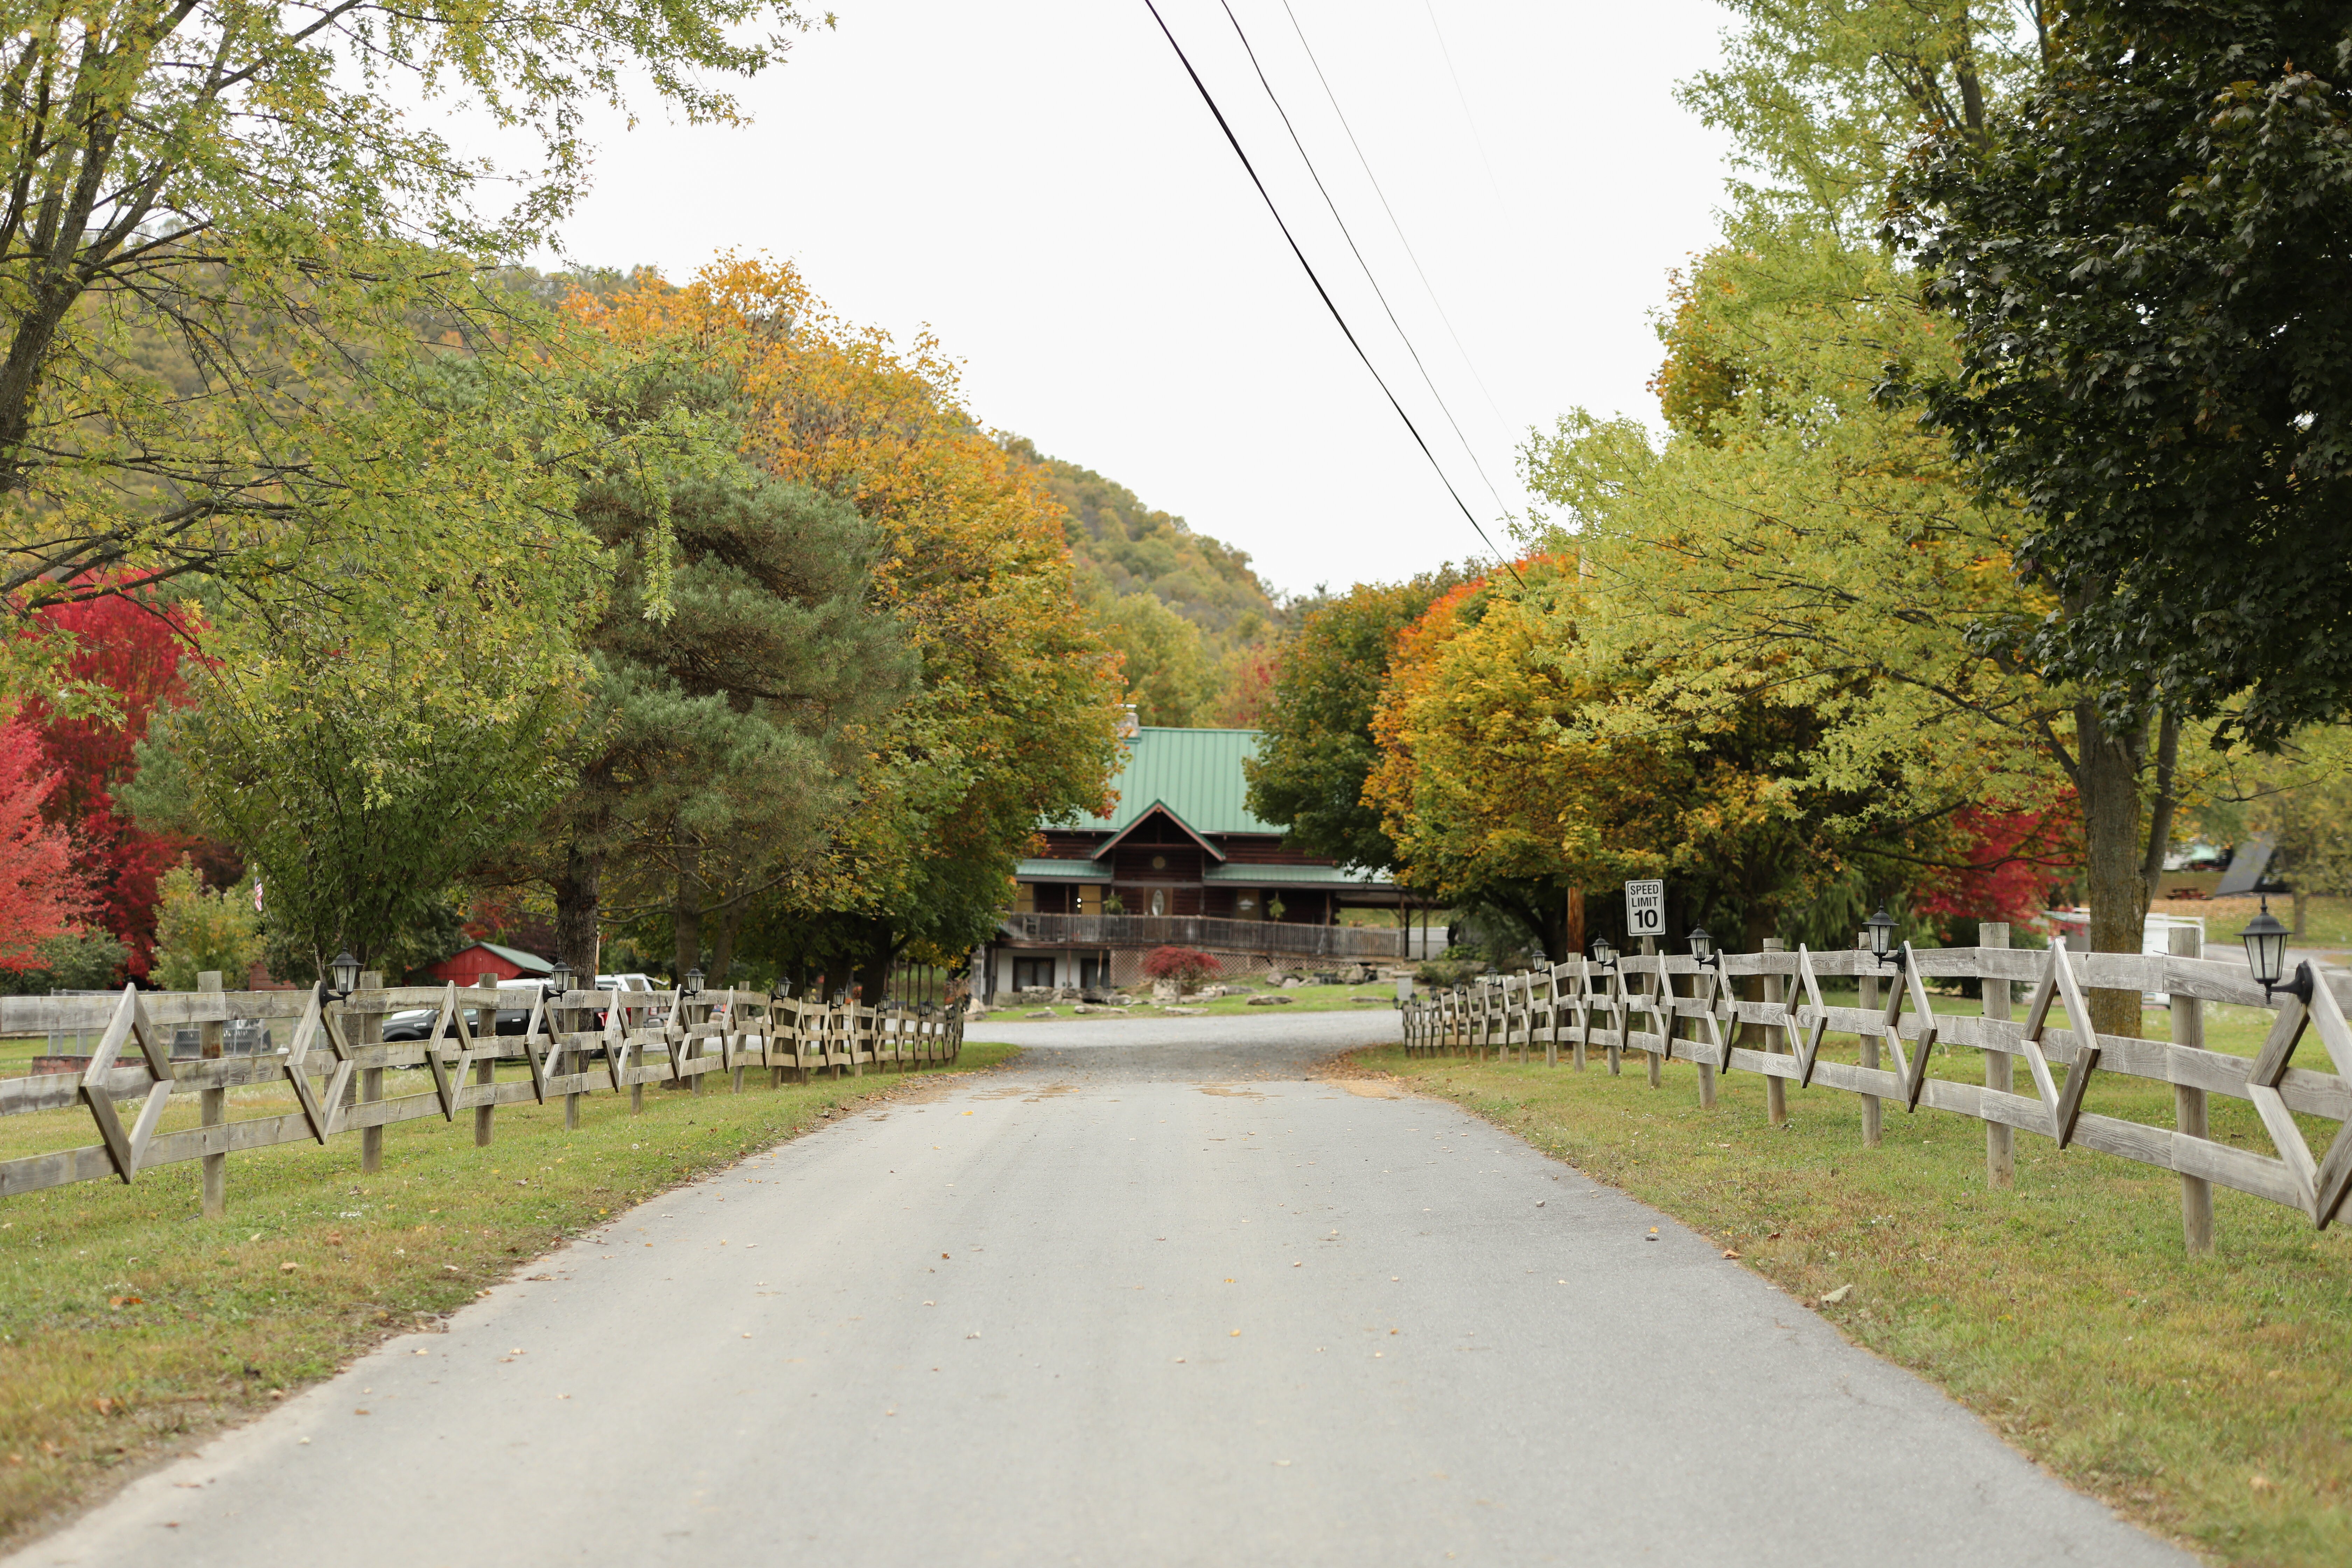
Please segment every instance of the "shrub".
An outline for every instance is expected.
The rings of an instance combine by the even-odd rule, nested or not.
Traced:
[[[1145,956],[1141,965],[1143,975],[1153,981],[1173,981],[1181,992],[1189,990],[1218,974],[1221,967],[1213,956],[1198,950],[1174,946],[1160,946]]]
[[[263,957],[263,938],[255,915],[232,890],[209,892],[186,859],[161,879],[154,974],[163,989],[194,990],[199,972],[220,971],[226,990],[243,989],[252,963]]]

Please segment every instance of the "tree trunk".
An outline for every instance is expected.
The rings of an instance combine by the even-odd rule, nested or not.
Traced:
[[[878,1004],[885,994],[890,965],[898,950],[896,935],[888,921],[878,918],[868,921],[869,937],[864,954],[856,971],[856,978],[862,987],[864,1003],[868,1005]]]
[[[2291,935],[2297,940],[2305,937],[2308,893],[2298,878],[2298,885],[2292,890],[2292,923]]]
[[[728,986],[734,955],[733,952],[738,933],[748,914],[748,902],[739,901],[729,908],[719,917],[716,935],[712,944],[711,985],[722,987]]]
[[[602,855],[575,844],[567,847],[563,868],[550,880],[555,901],[555,931],[558,958],[572,970],[578,988],[593,988],[600,959],[599,913],[601,899]]]
[[[703,887],[689,853],[677,875],[674,908],[676,978],[681,981],[688,971],[701,968]]]
[[[2091,952],[2136,954],[2142,950],[2150,885],[2143,866],[2145,857],[2139,779],[2146,730],[2118,734],[2103,727],[2092,704],[2084,701],[2076,710],[2080,798],[2084,815]],[[2095,1028],[2098,1033],[2136,1037],[2142,1033],[2140,993],[2094,987],[2087,994]]]

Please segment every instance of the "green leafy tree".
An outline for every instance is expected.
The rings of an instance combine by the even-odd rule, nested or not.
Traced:
[[[166,990],[194,991],[200,973],[219,971],[226,989],[243,989],[251,965],[264,957],[264,934],[249,902],[235,889],[209,891],[192,865],[185,859],[160,878],[154,973],[158,985]]]
[[[595,441],[590,421],[542,370],[550,323],[520,295],[484,288],[478,269],[544,242],[587,183],[586,110],[624,103],[623,82],[635,80],[690,122],[730,122],[741,111],[718,82],[776,62],[802,18],[776,0],[530,0],[485,11],[346,0],[308,8],[100,0],[22,7],[0,44],[0,601],[22,626],[46,603],[189,574],[293,581],[332,596],[354,571],[416,584],[563,515],[540,458]],[[538,147],[530,167],[498,166],[452,146],[408,100],[416,90],[467,99]],[[471,354],[499,395],[467,405],[441,398],[419,355]],[[0,640],[13,680],[61,656],[53,637]]]
[[[1400,860],[1395,844],[1382,826],[1381,811],[1365,802],[1365,784],[1380,758],[1371,726],[1397,638],[1465,577],[1449,566],[1399,584],[1360,584],[1343,595],[1325,597],[1304,607],[1296,630],[1284,638],[1261,726],[1263,738],[1257,756],[1245,763],[1250,809],[1261,818],[1286,826],[1291,847],[1349,865],[1392,870]]]
[[[189,663],[190,706],[160,712],[140,751],[142,768],[130,794],[136,813],[159,826],[191,826],[239,849],[262,882],[272,969],[287,979],[307,979],[341,949],[387,971],[446,953],[429,950],[457,927],[450,889],[466,869],[527,833],[569,782],[566,756],[584,718],[585,666],[561,628],[600,600],[600,562],[590,548],[531,570],[495,559],[427,584],[414,601],[355,592],[340,601],[247,595],[199,635],[203,658]]]
[[[1093,605],[1091,615],[1097,637],[1120,658],[1128,700],[1137,707],[1140,723],[1187,728],[1199,722],[1214,693],[1212,675],[1203,661],[1201,635],[1196,626],[1150,593],[1138,592]]]
[[[2342,244],[2352,217],[2352,32],[2339,5],[2222,0],[2118,0],[2068,11],[2050,34],[2055,58],[2047,79],[2003,109],[1984,138],[1932,131],[1919,170],[1900,185],[1890,227],[1932,276],[1931,297],[1958,322],[1959,363],[1916,380],[1987,493],[2021,497],[2032,517],[2018,558],[2065,613],[1988,627],[2015,656],[2093,688],[2111,731],[2145,727],[2151,710],[2214,718],[2263,748],[2275,745],[2302,722],[2339,717],[2352,700],[2352,554],[2342,547],[2352,489],[2352,263]]]

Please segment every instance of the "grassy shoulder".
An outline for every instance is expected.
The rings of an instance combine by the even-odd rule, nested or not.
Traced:
[[[2041,1463],[2131,1517],[2235,1564],[2332,1565],[2352,1561],[2352,1382],[2341,1371],[2352,1337],[2352,1236],[2245,1195],[2216,1190],[2217,1254],[2190,1258],[2180,1238],[2179,1179],[2169,1173],[2019,1132],[2013,1190],[1987,1189],[1981,1123],[1888,1103],[1882,1147],[1864,1148],[1857,1097],[1824,1089],[1789,1089],[1790,1122],[1771,1127],[1759,1076],[1729,1074],[1712,1110],[1698,1108],[1695,1067],[1670,1065],[1660,1090],[1647,1088],[1639,1057],[1613,1079],[1598,1058],[1588,1070],[1410,1058],[1391,1047],[1356,1053],[1351,1063],[1452,1100],[1708,1234],[1869,1348],[1939,1383]],[[2168,1124],[2171,1090],[2109,1078],[2094,1085],[2095,1110]],[[2215,1135],[2260,1140],[2252,1117],[2216,1099]],[[1977,1052],[1937,1052],[1937,1075],[1982,1079]],[[1853,1289],[1835,1306],[1821,1298],[1845,1285]]]
[[[757,1072],[742,1095],[730,1093],[719,1074],[703,1095],[648,1088],[645,1113],[632,1116],[625,1095],[585,1099],[579,1130],[565,1131],[561,1103],[500,1107],[492,1145],[477,1149],[468,1122],[412,1121],[388,1128],[382,1172],[362,1176],[357,1138],[240,1153],[228,1162],[226,1219],[203,1221],[195,1163],[143,1172],[134,1185],[88,1183],[0,1202],[0,1550],[148,1463],[190,1447],[208,1431],[268,1408],[288,1392],[325,1376],[383,1337],[436,1320],[600,1217],[808,1129],[828,1108],[1005,1060],[1014,1047],[967,1043],[960,1068],[767,1088]],[[11,1118],[14,1131],[50,1117]]]

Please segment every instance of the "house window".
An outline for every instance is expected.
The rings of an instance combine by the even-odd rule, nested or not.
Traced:
[[[1152,916],[1157,917],[1164,916],[1166,912],[1167,895],[1164,889],[1154,889],[1150,895],[1150,911]]]
[[[1237,892],[1235,907],[1237,918],[1247,921],[1262,920],[1264,916],[1260,895],[1255,889],[1244,889]]]
[[[1014,957],[1012,962],[1013,990],[1051,989],[1054,985],[1055,959],[1048,956],[1034,958]]]
[[[1014,912],[1034,912],[1036,909],[1035,885],[1017,882],[1012,908]]]

